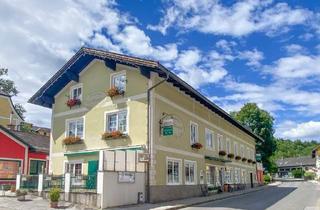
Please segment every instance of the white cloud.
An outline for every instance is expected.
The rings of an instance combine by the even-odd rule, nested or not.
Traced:
[[[207,56],[202,54],[198,49],[190,49],[180,53],[179,56],[174,64],[174,69],[182,79],[189,83],[192,87],[198,88],[202,85],[211,83],[215,83],[221,80],[227,75],[227,71],[223,67],[226,58],[219,54],[215,52],[211,52],[211,54]]]
[[[285,138],[293,139],[310,140],[314,140],[319,139],[320,133],[320,122],[318,121],[311,121],[299,123],[297,123],[293,121],[285,121],[280,124],[277,127],[275,135],[278,137]]]
[[[164,34],[165,34],[169,27],[176,26],[184,30],[196,30],[205,33],[238,36],[243,36],[255,32],[265,32],[270,35],[271,35],[280,31],[288,31],[288,26],[301,24],[305,24],[307,20],[310,20],[313,13],[306,9],[296,8],[292,8],[286,3],[277,3],[275,4],[270,1],[249,0],[237,2],[228,7],[224,6],[221,1],[197,0],[187,0],[185,1],[173,0],[168,3],[167,9],[163,17],[158,25],[149,25],[148,29],[157,30]]]
[[[307,52],[306,48],[300,45],[296,44],[290,44],[286,46],[285,45],[285,49],[289,55],[302,54],[308,53]]]
[[[239,56],[237,56],[241,59],[247,60],[246,64],[251,67],[260,67],[261,65],[260,61],[264,59],[264,56],[262,52],[257,50],[258,49],[253,49],[255,50],[248,50],[239,52]]]

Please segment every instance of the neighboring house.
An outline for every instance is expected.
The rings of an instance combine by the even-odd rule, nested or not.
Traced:
[[[315,160],[315,164],[316,178],[319,179],[320,179],[320,146],[318,146],[312,150],[312,156]]]
[[[256,175],[255,146],[257,141],[264,141],[235,120],[231,116],[163,66],[157,62],[139,58],[82,47],[28,102],[52,109],[52,136],[50,150],[50,172],[57,175],[67,172],[76,175],[96,173],[100,150],[138,150],[151,153],[146,183],[151,202],[155,202],[193,196],[201,195],[201,186],[205,184],[216,186],[220,186],[226,183],[244,184],[250,186],[257,183]],[[147,90],[152,87],[150,98]]]
[[[0,91],[0,125],[6,127],[10,126],[16,128],[23,120],[14,107],[13,102],[12,104],[11,96]]]
[[[16,174],[20,173],[28,175],[36,175],[40,173],[46,173],[47,171],[49,150],[50,141],[49,137],[44,136],[30,133],[13,130],[10,130],[0,125],[0,183],[15,183],[16,178]]]
[[[305,171],[315,168],[316,164],[315,159],[310,156],[306,156],[302,157],[299,157],[285,158],[277,160],[276,162],[278,169],[278,176],[281,177],[285,177],[291,174],[289,174],[292,170],[301,169]]]
[[[36,126],[32,126],[32,132],[36,133],[37,134],[46,136],[50,137],[50,134],[51,130],[49,128]]]

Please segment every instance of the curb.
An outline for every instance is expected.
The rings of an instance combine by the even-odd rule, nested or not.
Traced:
[[[242,195],[245,195],[254,192],[260,191],[266,188],[274,186],[278,186],[276,185],[271,185],[273,186],[266,185],[265,186],[257,187],[257,189],[252,190],[245,192],[236,193],[227,195],[224,197],[217,198],[213,198],[209,200],[201,201],[189,204],[183,204],[178,206],[165,208],[164,210],[175,210],[184,208],[196,205],[207,203],[214,201],[221,200],[225,199]]]

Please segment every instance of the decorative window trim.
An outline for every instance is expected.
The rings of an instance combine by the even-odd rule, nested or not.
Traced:
[[[122,108],[124,109],[120,109],[109,111],[104,112],[104,130],[105,132],[109,132],[108,127],[108,115],[114,114],[118,114],[118,113],[126,111],[127,113],[126,118],[127,116],[126,125],[126,132],[124,132],[124,134],[129,135],[129,118],[130,114],[129,112],[129,108]]]
[[[82,118],[83,122],[83,135],[82,139],[86,138],[85,137],[85,116],[81,116],[83,117],[72,118],[66,119],[65,122],[65,138],[69,136],[68,134],[69,128],[69,122],[74,121],[81,120]]]
[[[224,151],[225,150],[223,136],[222,134],[217,134],[218,148],[219,151]]]
[[[231,142],[230,138],[226,138],[226,150],[227,154],[232,153],[231,148]]]
[[[76,84],[72,86],[70,86],[70,93],[69,91],[70,95],[70,99],[74,98],[73,97],[73,90],[76,89],[81,88],[81,94],[79,98],[81,102],[82,101],[83,95],[83,84],[81,83],[78,84]]]
[[[197,183],[197,162],[195,161],[188,160],[184,160],[184,169],[185,171],[186,164],[194,164],[194,181],[192,182],[187,181],[185,172],[184,170],[185,185],[196,185]]]
[[[191,145],[195,143],[199,142],[199,128],[198,124],[192,121],[190,121],[190,127],[189,125],[190,133],[190,143]],[[196,126],[195,135],[195,140],[193,143],[192,138],[192,131],[191,126],[194,125]]]
[[[205,128],[205,137],[206,145],[206,149],[213,150],[215,150],[215,145],[214,132],[211,130],[207,128]],[[211,146],[212,147],[208,146],[207,142],[208,144],[207,139],[207,134],[210,133],[212,138],[211,141]]]
[[[166,184],[169,185],[181,185],[182,183],[182,159],[174,158],[170,157],[166,157]],[[179,181],[180,182],[173,183],[169,183],[168,180],[168,163],[169,161],[178,162],[179,166],[178,165],[179,171],[179,175],[178,173]]]
[[[66,169],[66,165],[69,164],[81,164],[81,174],[83,174],[83,166],[84,160],[64,160],[63,169],[63,174],[67,173]]]

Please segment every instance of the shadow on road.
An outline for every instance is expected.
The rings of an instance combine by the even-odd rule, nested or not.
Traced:
[[[271,206],[298,188],[296,187],[283,187],[271,186],[265,190],[263,190],[243,195],[226,199],[216,201],[200,205],[195,206],[189,208],[191,209],[221,209],[219,208],[228,209],[234,209],[257,210],[263,210]]]

